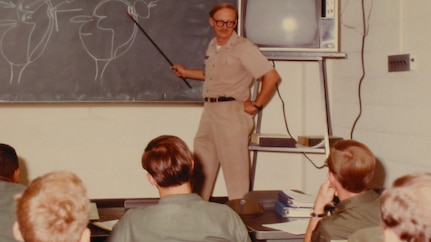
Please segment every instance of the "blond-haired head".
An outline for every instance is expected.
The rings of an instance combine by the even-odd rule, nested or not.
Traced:
[[[87,227],[90,213],[89,206],[89,201],[86,189],[83,183],[79,177],[73,173],[64,171],[57,171],[48,173],[33,180],[21,196],[17,198],[17,222],[14,230],[16,238],[28,242],[47,242],[52,241],[75,242],[82,241],[83,237],[89,239],[90,232]]]
[[[380,202],[380,206],[382,219],[385,229],[385,236],[388,238],[393,235],[398,238],[399,241],[420,242],[425,241],[431,241],[431,173],[415,173],[400,177],[394,181],[393,185],[383,192]]]

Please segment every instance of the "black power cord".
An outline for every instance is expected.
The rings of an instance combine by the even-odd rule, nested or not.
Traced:
[[[284,121],[285,127],[288,134],[288,135],[296,141],[297,141],[292,135],[289,128],[288,124],[287,117],[285,109],[285,103],[280,93],[278,84],[277,83],[276,88],[277,94],[281,102],[282,106],[282,110]],[[325,164],[321,166],[317,166],[312,160],[305,152],[301,152],[301,153],[315,168],[320,169],[321,169],[327,166]]]
[[[366,19],[365,13],[364,0],[361,1],[362,7],[361,5],[362,15],[362,28],[363,26],[362,32],[361,53],[361,63],[362,73],[359,81],[358,88],[358,94],[359,112],[352,126],[350,134],[350,138],[353,139],[353,133],[358,122],[362,114],[362,84],[366,74],[365,65],[364,51],[365,49],[365,41],[369,31],[369,25],[366,23],[368,22],[371,15],[371,13],[372,7],[371,7],[367,17]]]

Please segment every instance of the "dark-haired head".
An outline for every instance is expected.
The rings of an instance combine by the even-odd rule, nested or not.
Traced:
[[[18,157],[14,148],[10,145],[1,143],[0,146],[0,175],[3,179],[7,179],[8,180],[13,181],[13,178],[16,171],[19,167],[19,164]]]
[[[142,157],[142,166],[154,179],[160,187],[168,187],[177,186],[190,181],[193,173],[193,156],[191,152],[184,141],[175,136],[167,135],[163,135],[151,140],[148,144]]]

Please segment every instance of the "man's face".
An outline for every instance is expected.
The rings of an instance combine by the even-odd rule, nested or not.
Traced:
[[[209,19],[210,23],[214,30],[217,41],[220,44],[224,44],[231,36],[237,24],[236,15],[235,11],[232,9],[227,8],[223,8],[216,12],[213,17]]]

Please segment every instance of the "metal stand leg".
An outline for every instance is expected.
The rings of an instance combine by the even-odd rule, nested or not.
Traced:
[[[258,151],[254,150],[253,153],[253,157],[251,167],[250,183],[250,187],[249,190],[252,191],[253,191],[254,187],[255,173],[256,173],[257,159]]]
[[[254,150],[252,155],[253,155],[251,166],[250,177],[250,186],[249,190],[252,191],[253,191],[254,187],[255,173],[256,173],[257,159],[258,151],[256,150]],[[256,114],[257,118],[256,122],[255,133],[260,133],[261,124],[262,120],[262,115],[263,111],[261,111]],[[260,86],[260,82],[257,80],[256,80],[254,85],[253,92],[253,101],[257,96],[257,94],[259,90]]]
[[[325,58],[312,59],[318,61],[320,73],[320,80],[323,103],[322,105],[325,111],[326,118],[322,121],[326,121],[326,125],[325,144],[325,149],[326,157],[329,153],[329,138],[332,134],[332,126],[331,122],[330,109],[327,80],[326,65]],[[253,191],[254,187],[255,178],[257,163],[258,150],[253,150],[252,155],[251,167],[250,176],[250,191]],[[263,112],[258,112],[257,116],[255,133],[260,133]],[[256,81],[254,86],[253,99],[256,98],[259,88],[259,81]]]
[[[326,68],[326,62],[324,58],[321,60],[319,60],[319,62],[321,78],[323,85],[323,91],[325,108],[326,120],[327,127],[327,131],[328,135],[332,135],[332,128],[330,111],[330,107],[328,93],[327,77]]]

